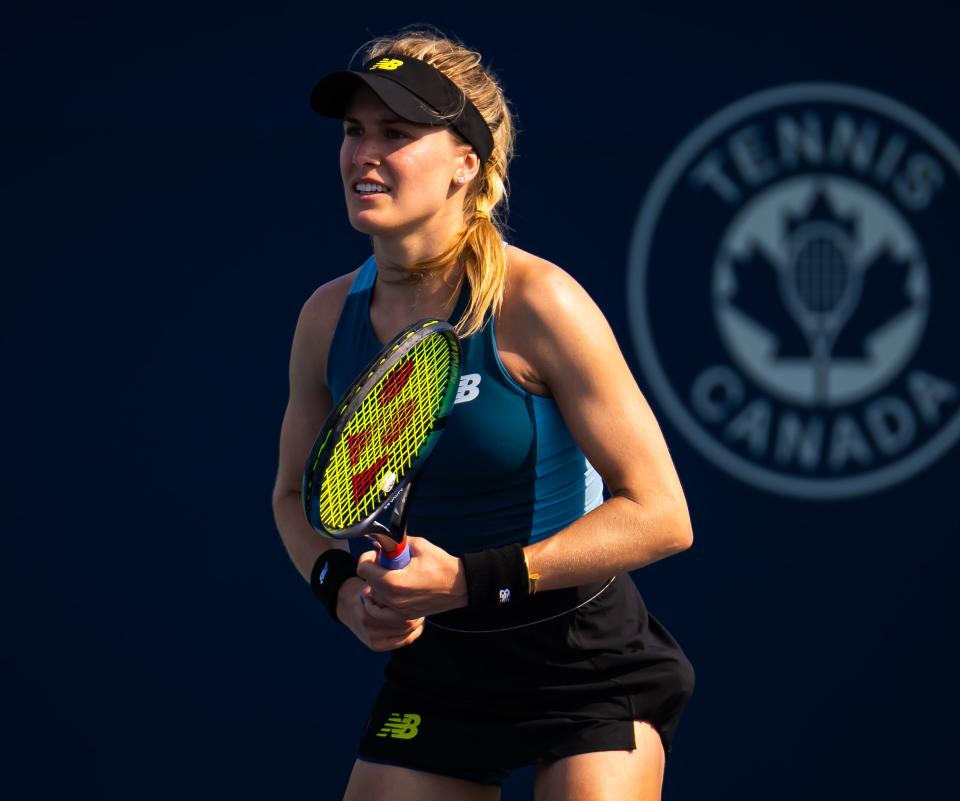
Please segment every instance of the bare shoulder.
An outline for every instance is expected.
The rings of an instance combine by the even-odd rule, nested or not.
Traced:
[[[509,306],[507,313],[511,318],[524,325],[554,325],[568,320],[570,316],[598,310],[595,304],[581,284],[568,272],[557,264],[510,245],[508,252],[508,268],[503,307]]]
[[[326,363],[331,343],[341,312],[357,271],[355,270],[329,281],[318,287],[305,302],[302,307],[297,324],[291,358],[291,378],[295,370],[305,379],[308,372],[315,380],[323,381],[326,370]]]
[[[300,316],[300,322],[312,332],[319,335],[326,333],[332,336],[334,330],[347,295],[357,272],[356,270],[331,280],[318,287],[303,304]]]
[[[557,264],[510,244],[507,251],[508,257],[508,283],[512,283],[514,290],[525,296],[533,296],[542,291],[556,291],[565,288],[578,287],[583,291],[578,282],[565,270]]]
[[[519,384],[532,393],[547,396],[552,395],[544,363],[544,355],[558,346],[560,339],[574,332],[608,327],[602,313],[579,282],[561,266],[511,245],[508,249],[508,268],[502,309],[497,321],[497,337],[501,360],[509,373]]]

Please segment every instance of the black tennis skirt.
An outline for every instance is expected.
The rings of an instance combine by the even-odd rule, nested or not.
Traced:
[[[578,753],[635,748],[633,720],[648,721],[659,732],[666,754],[684,708],[694,689],[693,667],[669,632],[649,613],[629,574],[610,580],[582,587],[539,593],[511,612],[481,613],[457,610],[430,618],[417,641],[391,653],[382,687],[360,741],[358,758],[498,785],[516,768],[549,762]]]

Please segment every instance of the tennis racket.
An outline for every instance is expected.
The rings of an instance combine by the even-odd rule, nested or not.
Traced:
[[[366,535],[378,545],[380,565],[389,569],[405,568],[410,559],[405,532],[412,482],[436,444],[452,408],[459,383],[462,353],[454,328],[445,321],[421,320],[402,331],[379,353],[342,396],[321,429],[308,456],[302,483],[302,501],[306,518],[318,533],[337,540]]]

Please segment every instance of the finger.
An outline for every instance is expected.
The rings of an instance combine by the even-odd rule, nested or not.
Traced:
[[[361,622],[367,631],[403,635],[415,628],[419,623],[415,620],[384,620],[373,616],[364,612]]]
[[[387,571],[377,563],[377,557],[375,551],[368,551],[363,553],[357,566],[357,575],[369,582],[380,580]]]
[[[410,619],[400,616],[379,616],[370,612],[371,605],[367,604],[363,612],[363,624],[370,630],[377,630],[382,632],[389,631],[395,633],[405,633],[417,626],[422,625],[423,618]]]
[[[415,629],[405,629],[407,628],[396,629],[388,627],[379,627],[375,626],[365,627],[365,632],[368,639],[372,642],[395,642],[408,636]]]
[[[414,629],[424,625],[425,618],[421,617],[413,618],[380,618],[367,614],[364,609],[363,620],[364,625],[382,632],[390,631],[393,635],[404,636]]]
[[[389,611],[404,617],[403,615],[396,610],[382,597],[375,591],[374,587],[368,584],[365,590],[364,596],[367,603],[380,609]]]
[[[372,593],[371,593],[364,598],[364,604],[369,614],[376,618],[386,620],[407,620],[409,616],[405,617],[401,613],[384,603]]]
[[[368,584],[363,589],[361,593],[361,599],[365,607],[371,615],[378,618],[388,620],[406,620],[414,618],[410,615],[405,615],[400,611],[391,605],[384,599],[378,596],[373,587]]]
[[[372,643],[397,643],[407,639],[422,627],[405,628],[401,629],[383,628],[374,627],[365,628],[366,638]]]
[[[408,635],[396,641],[392,650],[409,645],[418,639],[423,634],[423,626],[421,625],[412,630]]]
[[[404,647],[410,644],[420,637],[423,631],[423,626],[420,625],[408,633],[402,636],[376,636],[371,639],[371,646],[374,650],[381,651],[389,651]]]

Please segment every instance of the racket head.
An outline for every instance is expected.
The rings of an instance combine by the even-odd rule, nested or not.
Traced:
[[[462,352],[454,329],[447,321],[421,320],[405,329],[386,345],[342,396],[321,429],[308,456],[303,478],[302,497],[304,512],[312,527],[327,537],[342,539],[364,534],[407,485],[424,463],[435,445],[454,403],[459,383]]]

